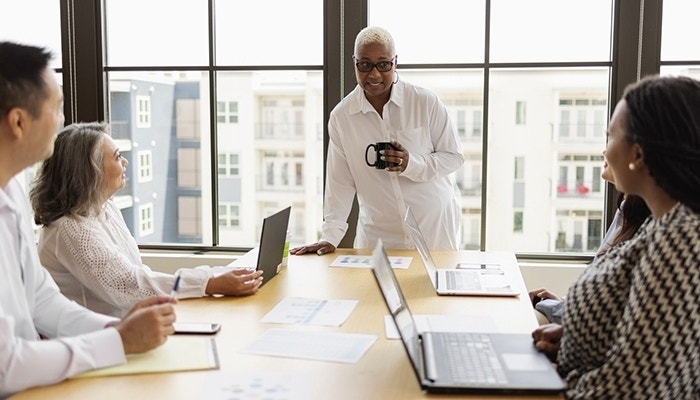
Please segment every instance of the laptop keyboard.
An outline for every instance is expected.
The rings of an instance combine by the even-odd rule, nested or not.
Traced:
[[[473,290],[477,291],[482,290],[480,279],[478,273],[470,273],[466,271],[457,271],[447,270],[445,272],[446,286],[448,290]]]
[[[437,336],[442,339],[445,351],[448,358],[449,371],[453,381],[462,383],[477,384],[494,384],[507,382],[505,372],[499,361],[490,339],[488,335],[473,333],[455,332],[457,333],[444,332]]]

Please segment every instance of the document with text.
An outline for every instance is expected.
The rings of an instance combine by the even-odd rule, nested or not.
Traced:
[[[316,299],[292,297],[287,297],[282,300],[260,320],[261,322],[287,324],[300,324],[334,326],[340,326],[348,317],[357,304],[358,300],[338,300]]]
[[[353,255],[340,255],[330,265],[330,267],[362,268],[371,268],[371,256]],[[389,258],[392,268],[399,269],[408,269],[412,261],[412,257],[398,257],[390,256]]]

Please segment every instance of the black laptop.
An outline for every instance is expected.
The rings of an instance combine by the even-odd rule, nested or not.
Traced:
[[[527,334],[477,333],[459,332],[419,332],[381,242],[379,239],[372,256],[372,270],[403,343],[421,388],[431,393],[550,394],[556,394],[564,391],[565,385],[546,356],[534,348],[532,337]]]
[[[257,264],[256,270],[263,270],[263,280],[262,285],[265,284],[279,272],[279,267],[282,261],[290,214],[291,207],[287,207],[270,216],[264,218],[261,233],[260,244],[258,248]]]

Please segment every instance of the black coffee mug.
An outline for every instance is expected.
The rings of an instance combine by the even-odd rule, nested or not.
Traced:
[[[365,152],[365,160],[367,165],[371,167],[375,167],[377,169],[385,169],[389,167],[393,167],[398,165],[397,163],[381,160],[381,156],[380,152],[384,150],[393,150],[395,149],[390,142],[379,142],[368,145]],[[368,152],[370,148],[374,148],[375,156],[375,163],[370,163],[368,159]]]

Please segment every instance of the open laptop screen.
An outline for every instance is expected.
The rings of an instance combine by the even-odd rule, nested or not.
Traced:
[[[433,260],[427,244],[424,237],[419,229],[418,224],[409,206],[407,208],[404,220],[408,228],[414,243],[419,253],[433,285],[435,287],[437,287],[436,282],[436,270],[437,268]]]
[[[379,239],[372,255],[372,269],[376,280],[398,331],[405,347],[408,353],[415,372],[419,380],[423,380],[419,371],[422,371],[422,359],[419,340],[419,334],[414,320],[399,286],[387,255],[380,240]]]

